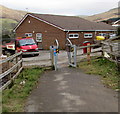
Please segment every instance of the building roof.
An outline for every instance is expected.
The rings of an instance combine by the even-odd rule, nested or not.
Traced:
[[[105,31],[113,31],[111,30],[115,31],[115,27],[113,27],[110,25],[100,22],[101,23],[92,22],[76,16],[65,16],[55,15],[45,14],[41,14],[30,13],[26,14],[26,15],[16,27],[14,30],[16,30],[19,26],[24,20],[27,16],[30,16],[44,22],[60,29],[64,30],[65,31],[69,31],[67,30],[72,31],[98,31],[96,30],[100,31],[98,30]]]

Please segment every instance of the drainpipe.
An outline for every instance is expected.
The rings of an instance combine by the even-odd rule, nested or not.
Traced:
[[[95,29],[95,33],[94,42],[96,39],[96,31]]]

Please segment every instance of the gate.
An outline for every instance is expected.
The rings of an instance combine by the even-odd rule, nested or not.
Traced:
[[[76,58],[77,54],[77,49],[76,45],[73,45],[71,41],[67,38],[66,45],[66,49],[68,57],[68,60],[69,66],[76,67],[77,65],[77,56]]]
[[[57,64],[58,59],[59,47],[59,43],[57,39],[56,39],[53,46],[50,46],[50,57],[52,66],[55,71],[58,69]]]

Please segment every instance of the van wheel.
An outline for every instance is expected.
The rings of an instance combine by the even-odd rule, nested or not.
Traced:
[[[34,54],[34,56],[39,56],[39,54]]]
[[[8,57],[11,56],[11,53],[7,51],[6,54]]]

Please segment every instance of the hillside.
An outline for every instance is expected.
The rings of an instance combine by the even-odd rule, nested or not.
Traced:
[[[20,21],[21,19],[27,12],[24,11],[14,10],[1,5],[0,6],[0,12],[2,12],[2,14],[0,14],[0,18],[6,18],[16,20],[16,21]]]
[[[0,24],[1,28],[2,26],[2,33],[3,35],[7,34],[11,34],[11,33],[13,29],[17,24],[23,17],[27,12],[24,11],[14,10],[1,5],[0,6],[0,13],[1,11],[0,16],[0,22],[3,22],[1,23]]]
[[[113,8],[115,9],[112,9],[106,12],[94,15],[85,17],[84,18],[91,21],[100,22],[98,21],[108,20],[114,18],[118,18],[120,15],[118,12],[118,8]],[[119,6],[119,8],[120,8],[120,7]]]
[[[2,21],[2,23],[0,23],[0,26],[2,26],[2,32],[3,34],[10,33],[11,33],[11,31],[16,25],[23,17],[27,12],[25,11],[16,10],[8,8],[2,5],[0,5],[0,12],[3,12],[1,13],[0,14],[0,21]],[[106,12],[98,14],[91,16],[82,15],[78,16],[81,17],[91,21],[95,21],[96,22],[106,20],[113,18],[118,18],[118,17],[120,14],[119,12],[118,14],[118,8],[113,8],[115,9],[112,9]]]

